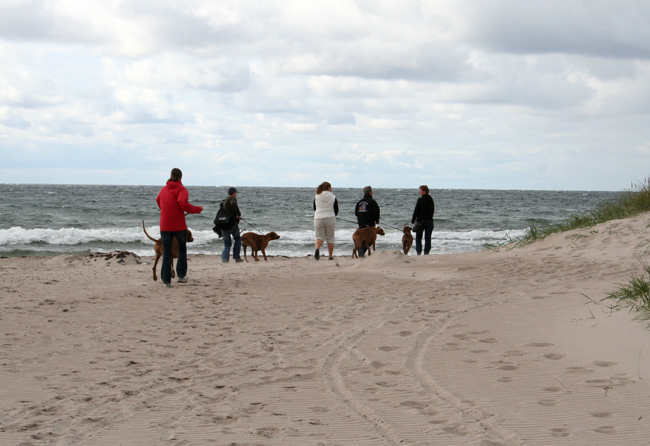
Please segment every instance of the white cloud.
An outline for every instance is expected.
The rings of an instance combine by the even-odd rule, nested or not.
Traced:
[[[274,0],[255,2],[191,0],[88,0],[80,3],[69,0],[7,0],[0,7],[0,151],[19,182],[43,181],[60,175],[45,175],[43,169],[65,169],[67,182],[87,182],[89,170],[98,183],[125,179],[114,172],[135,167],[133,182],[141,184],[183,158],[199,183],[213,184],[217,172],[225,184],[294,185],[318,184],[324,168],[342,185],[359,186],[383,180],[382,186],[406,186],[433,177],[440,187],[476,187],[617,189],[647,175],[650,101],[650,7],[632,0],[575,2],[448,1],[336,0],[329,2]]]

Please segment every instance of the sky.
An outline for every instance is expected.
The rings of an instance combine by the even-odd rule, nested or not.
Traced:
[[[422,183],[433,189],[626,190],[650,177],[650,2],[631,0],[259,0],[0,0],[0,183],[163,185],[173,167],[182,169],[184,185],[224,186],[315,186],[327,180],[335,187],[417,188]]]

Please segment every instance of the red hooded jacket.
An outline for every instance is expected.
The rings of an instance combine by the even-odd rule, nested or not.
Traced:
[[[188,202],[189,196],[187,189],[182,185],[181,181],[168,181],[159,193],[156,199],[158,205],[161,210],[160,215],[160,231],[181,231],[187,229],[185,218],[185,212],[192,214],[196,214],[201,213],[202,208],[193,205]]]

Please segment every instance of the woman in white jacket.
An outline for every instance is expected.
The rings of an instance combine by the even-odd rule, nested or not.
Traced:
[[[333,261],[333,254],[335,239],[336,216],[338,213],[338,201],[332,192],[332,188],[330,182],[323,182],[318,186],[314,200],[314,225],[316,234],[315,247],[316,245],[315,256],[316,261],[320,258],[320,249],[325,241],[327,242],[329,259]]]

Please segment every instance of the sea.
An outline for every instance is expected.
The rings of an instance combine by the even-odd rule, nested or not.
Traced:
[[[126,251],[142,256],[153,256],[153,243],[143,233],[143,222],[149,234],[156,238],[160,236],[159,211],[155,200],[161,186],[97,185],[0,184],[0,257],[78,255]],[[461,189],[431,189],[435,204],[434,227],[431,255],[474,252],[523,237],[531,224],[540,225],[563,222],[574,214],[588,213],[604,201],[615,199],[621,192],[591,191],[469,190]],[[239,207],[242,213],[241,232],[265,233],[275,231],[281,238],[271,242],[266,255],[292,257],[314,255],[313,209],[314,187],[237,187]],[[191,204],[204,206],[203,213],[187,215],[186,220],[195,240],[188,245],[188,254],[220,255],[224,243],[212,230],[214,218],[220,203],[227,195],[227,187],[187,186]],[[377,250],[401,250],[402,226],[409,224],[419,194],[417,188],[374,188],[374,197],[381,209],[381,224],[387,235],[378,237]],[[354,212],[355,204],[363,195],[361,188],[333,188],[341,209],[337,218],[335,256],[352,255],[352,235],[357,226]]]

